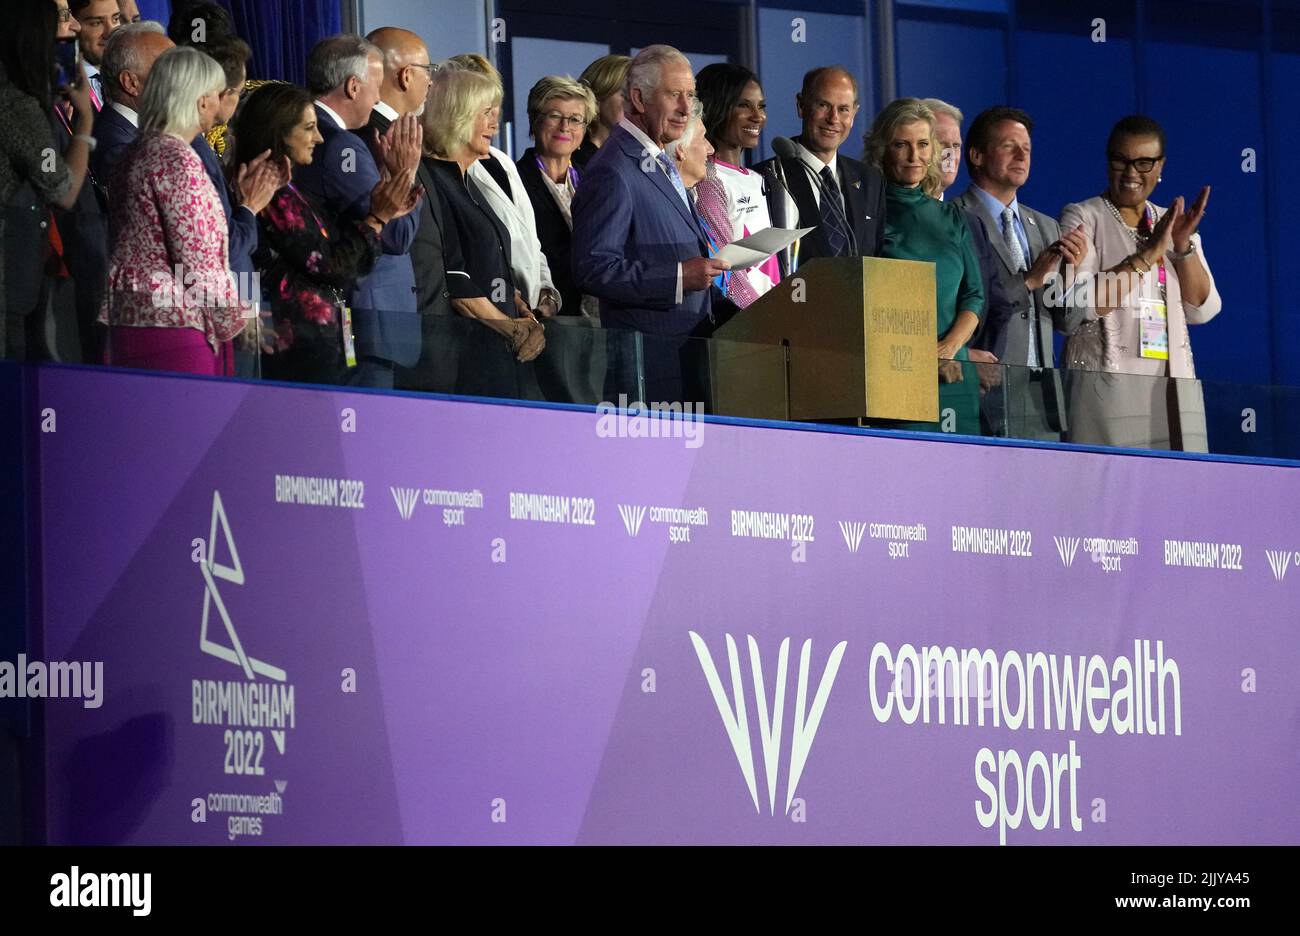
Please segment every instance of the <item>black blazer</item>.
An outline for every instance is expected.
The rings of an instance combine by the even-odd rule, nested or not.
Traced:
[[[516,164],[524,187],[534,209],[537,235],[551,271],[554,284],[561,296],[562,303],[561,314],[580,315],[581,294],[572,275],[571,260],[572,232],[549,189],[537,162],[535,149],[530,146]]]
[[[436,160],[427,156],[422,158],[417,173],[417,181],[423,190],[420,226],[411,250],[411,258],[415,274],[419,310],[422,315],[448,315],[454,312],[450,300],[481,297],[487,294],[470,279],[463,255],[457,227],[451,216],[451,209],[434,176]]]
[[[510,256],[510,234],[472,180],[462,174],[457,162],[439,159],[429,159],[424,162],[434,185],[444,199],[447,210],[445,217],[455,229],[464,261],[464,269],[481,295],[485,295],[499,310],[512,318],[518,315],[514,300],[514,284]]]
[[[138,136],[139,130],[107,102],[96,116],[93,131],[97,144],[90,157],[90,168],[96,181],[104,193],[108,192],[117,169],[128,149]]]
[[[885,179],[880,171],[840,152],[836,159],[837,178],[845,201],[845,211],[852,227],[860,256],[881,256],[885,224]],[[788,187],[798,209],[798,219],[782,218],[781,206],[785,192],[778,186],[767,194],[772,205],[774,223],[800,227],[817,226],[799,245],[799,263],[830,254],[825,234],[820,227],[821,219],[809,171],[800,160],[780,159],[780,163]],[[754,166],[755,171],[768,175],[777,161],[776,157]]]

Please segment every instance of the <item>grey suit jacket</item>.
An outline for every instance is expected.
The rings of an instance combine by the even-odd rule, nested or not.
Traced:
[[[1007,364],[1024,364],[1028,357],[1030,294],[1021,275],[1014,272],[1011,257],[998,224],[992,219],[977,195],[969,189],[955,200],[966,212],[971,225],[979,224],[997,262],[987,274],[992,282],[994,301],[990,302],[980,328],[970,345],[991,352]],[[1042,361],[1045,366],[1053,361],[1053,329],[1068,335],[1083,320],[1084,309],[1067,306],[1049,307],[1045,299],[1046,290],[1041,288],[1033,292],[1033,307],[1037,310]],[[1018,207],[1029,245],[1028,265],[1061,236],[1060,227],[1055,219],[1020,203]]]

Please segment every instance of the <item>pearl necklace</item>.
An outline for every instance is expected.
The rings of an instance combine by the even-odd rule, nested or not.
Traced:
[[[1103,201],[1113,216],[1125,229],[1130,235],[1139,249],[1145,247],[1150,237],[1139,233],[1137,226],[1129,226],[1124,219],[1118,208],[1111,200],[1108,194],[1102,194]]]

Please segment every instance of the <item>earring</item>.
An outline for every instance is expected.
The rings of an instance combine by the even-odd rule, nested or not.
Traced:
[[[1157,182],[1161,184],[1163,180],[1162,176],[1158,176]]]

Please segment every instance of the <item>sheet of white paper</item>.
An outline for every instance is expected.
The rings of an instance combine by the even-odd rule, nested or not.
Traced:
[[[797,229],[785,229],[770,227],[761,230],[743,239],[727,244],[719,250],[717,257],[730,263],[732,269],[746,269],[762,262],[772,255],[788,246],[811,231],[812,227]]]

